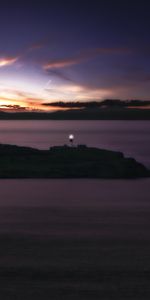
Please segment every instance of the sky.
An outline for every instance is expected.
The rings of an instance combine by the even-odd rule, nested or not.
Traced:
[[[17,111],[32,110],[51,110],[53,108],[42,104],[58,101],[100,101],[106,99],[133,99],[150,100],[150,20],[149,16],[150,8],[150,4],[146,1],[75,1],[33,1],[7,1],[1,1],[0,15],[0,109]]]

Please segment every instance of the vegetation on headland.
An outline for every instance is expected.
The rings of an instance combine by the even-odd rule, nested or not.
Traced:
[[[123,154],[119,152],[112,151],[95,148],[90,148],[83,145],[80,145],[76,147],[62,146],[53,147],[48,150],[41,150],[25,147],[21,147],[13,145],[8,145],[0,144],[0,178],[131,178],[150,177],[150,171],[144,166],[131,158],[125,158]]]

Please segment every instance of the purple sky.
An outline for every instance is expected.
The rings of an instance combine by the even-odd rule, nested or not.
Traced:
[[[52,101],[77,101],[102,100],[107,98],[136,99],[150,99],[150,36],[149,32],[150,24],[150,20],[149,16],[150,6],[146,1],[104,1],[30,1],[31,3],[24,1],[5,1],[1,3],[0,16],[0,35],[1,39],[0,48],[0,106],[3,107],[17,105],[34,109],[41,109],[42,103]]]

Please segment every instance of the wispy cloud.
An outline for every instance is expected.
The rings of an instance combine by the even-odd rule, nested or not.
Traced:
[[[80,85],[71,84],[67,85],[59,85],[55,87],[49,88],[45,90],[49,96],[51,102],[52,101],[86,101],[100,100],[104,99],[105,97],[109,97],[113,92],[112,90],[100,88],[91,89],[88,87],[87,87]]]
[[[30,45],[27,47],[26,52],[28,52],[40,49],[47,47],[51,44],[50,41],[51,41],[51,37],[50,36],[46,36],[34,42]]]
[[[49,39],[47,38],[43,38],[43,39],[36,42],[30,45],[27,50],[30,51],[37,50],[43,48],[47,46],[49,42]]]
[[[3,57],[1,58],[0,59],[0,68],[7,66],[12,65],[18,61],[19,57]]]
[[[106,99],[108,100],[97,101],[93,101],[85,102],[87,101],[81,102],[83,101],[77,102],[62,102],[64,101],[55,102],[43,103],[43,106],[52,106],[64,108],[100,108],[104,107],[104,106],[109,108],[118,107],[123,107],[121,108],[130,107],[145,107],[150,106],[150,100],[145,101],[139,100],[128,100],[110,99]]]
[[[6,105],[0,105],[0,109],[1,107],[2,109],[7,111],[8,109],[8,111],[19,112],[17,111],[22,112],[27,111],[30,109],[28,107],[17,105],[10,105],[4,104]]]
[[[48,69],[46,70],[48,74],[58,77],[59,79],[74,83],[74,80],[63,72],[62,70],[56,69]]]
[[[75,56],[70,57],[68,58],[51,60],[44,64],[43,67],[45,70],[50,69],[59,69],[68,67],[82,63],[85,61],[89,60],[99,55],[106,55],[125,54],[130,54],[131,52],[131,50],[127,48],[97,48],[88,50],[82,52]]]
[[[10,88],[3,88],[1,89],[0,90],[0,106],[5,105],[3,106],[10,105],[17,105],[26,106],[30,106],[31,103],[35,105],[40,105],[38,104],[42,101],[36,96],[38,95],[33,95],[26,92]]]
[[[50,101],[51,98],[46,95],[46,98],[44,95],[37,93],[32,93],[13,88],[2,88],[4,87],[0,88],[0,108],[4,110],[21,111],[21,110],[36,111],[42,110],[43,111],[50,111],[54,109],[50,109],[47,107],[43,107],[43,105],[42,105],[46,100]]]

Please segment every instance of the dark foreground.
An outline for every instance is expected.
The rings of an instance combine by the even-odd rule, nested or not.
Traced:
[[[84,145],[80,145],[75,147],[63,146],[52,147],[48,150],[41,150],[25,147],[21,147],[13,145],[8,145],[0,144],[0,178],[109,178],[129,178],[150,177],[150,171],[144,166],[132,158],[125,158],[123,154],[119,152],[88,147]]]
[[[0,272],[0,299],[43,300],[56,299],[73,300],[94,300],[105,299],[124,300],[128,299],[135,300],[150,300],[150,234],[150,227],[149,178],[144,180],[116,181],[92,181],[88,180],[70,181],[66,180],[22,181],[4,180],[0,182]]]
[[[93,300],[98,299],[125,299],[138,300],[150,299],[150,260],[149,256],[150,250],[150,243],[149,234],[150,226],[149,215],[150,211],[143,212],[136,210],[130,210],[126,209],[123,211],[104,209],[98,212],[94,210],[83,210],[75,209],[71,210],[49,209],[40,209],[12,209],[5,211],[1,209],[0,262],[0,279],[1,283],[0,290],[1,299],[20,299],[24,300],[29,299],[54,299],[80,299],[85,300],[89,299]],[[33,234],[29,233],[32,227]],[[8,225],[8,219],[12,222]]]

